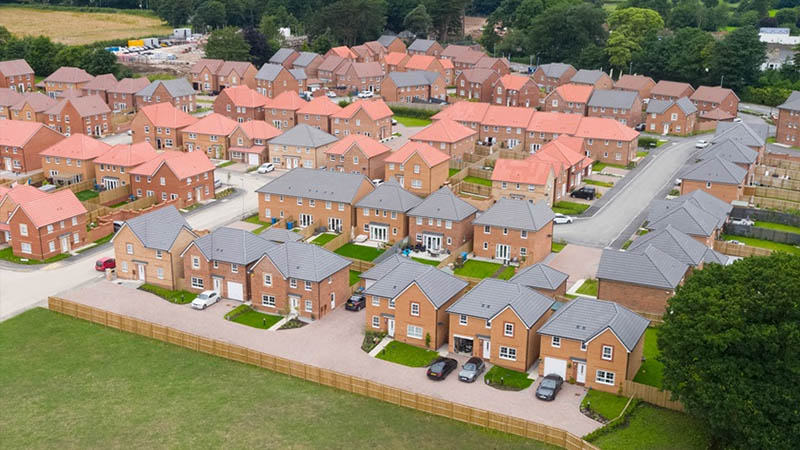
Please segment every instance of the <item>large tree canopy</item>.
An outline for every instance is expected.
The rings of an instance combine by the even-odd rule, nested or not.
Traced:
[[[221,59],[231,61],[248,61],[251,59],[250,50],[250,46],[246,40],[242,31],[235,27],[225,27],[212,32],[209,37],[205,47],[205,53],[207,58],[214,59]]]
[[[754,449],[797,449],[800,429],[800,295],[800,256],[777,253],[767,257],[748,257],[727,267],[711,264],[693,274],[670,301],[658,339],[661,360],[664,364],[664,388],[672,391],[685,406],[688,412],[704,421],[721,448]]]
[[[631,60],[633,54],[641,49],[641,44],[646,37],[654,35],[664,27],[664,22],[660,15],[652,9],[638,8],[629,8],[617,9],[610,14],[608,18],[610,33],[606,48],[606,53],[611,64],[616,67],[625,67]]]

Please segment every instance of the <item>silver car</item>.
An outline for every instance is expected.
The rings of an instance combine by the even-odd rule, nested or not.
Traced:
[[[462,370],[459,372],[458,377],[460,381],[471,383],[475,381],[485,369],[485,365],[483,361],[480,357],[472,357],[462,366]]]

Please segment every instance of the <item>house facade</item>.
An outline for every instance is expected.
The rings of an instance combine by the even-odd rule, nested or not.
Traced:
[[[582,115],[586,115],[587,105],[595,88],[591,85],[581,85],[570,83],[559,86],[549,93],[545,99],[544,110],[550,112],[557,112]]]
[[[42,167],[42,161],[41,152],[62,140],[64,136],[56,131],[39,123],[13,120],[1,120],[0,125],[0,168],[15,173],[25,173],[33,171]]]
[[[466,99],[489,102],[492,100],[493,88],[500,76],[498,73],[490,69],[467,69],[460,72],[455,78],[456,92],[456,96],[462,98]]]
[[[476,257],[498,260],[504,264],[515,263],[523,266],[538,263],[551,253],[554,215],[547,201],[533,203],[526,200],[514,200],[507,198],[501,198],[487,210],[475,219],[473,234],[473,251]]]
[[[181,150],[183,146],[183,139],[182,130],[187,127],[196,123],[199,119],[179,110],[169,103],[165,102],[146,106],[139,110],[131,123],[131,134],[133,143],[145,142],[150,143],[156,150]]]
[[[167,102],[186,113],[190,113],[196,111],[196,92],[185,78],[178,78],[169,80],[158,80],[154,81],[144,88],[136,93],[135,98],[136,107],[141,108],[145,106],[163,102]]]
[[[648,103],[646,113],[646,129],[651,133],[670,134],[682,136],[686,136],[692,133],[696,129],[697,119],[697,109],[691,101],[685,96],[675,101],[671,100],[652,100]]]
[[[351,134],[334,143],[324,151],[326,161],[323,166],[330,170],[351,173],[360,173],[372,180],[383,179],[385,175],[385,160],[392,151],[389,147],[375,140],[363,135],[355,135]]]
[[[131,193],[138,198],[155,196],[161,201],[180,199],[182,207],[190,206],[196,203],[212,199],[215,195],[214,184],[214,164],[201,152],[188,152],[169,151],[160,154],[156,157],[130,170],[131,182]]]
[[[332,134],[340,138],[352,134],[359,134],[368,136],[378,140],[386,138],[392,135],[392,112],[383,100],[359,100],[347,106],[340,111],[331,116],[332,123],[331,124]]]
[[[642,102],[637,92],[631,91],[596,89],[592,94],[587,105],[587,115],[591,117],[600,117],[607,118],[619,121],[621,124],[633,127],[641,123],[643,118],[642,107]]]
[[[37,260],[45,260],[63,253],[68,253],[73,250],[84,246],[88,243],[86,239],[87,227],[87,211],[71,190],[65,189],[16,204],[7,221],[10,236],[12,252],[15,256]]]
[[[297,93],[299,89],[299,84],[286,67],[278,64],[273,64],[267,63],[262,66],[255,77],[256,83],[256,88],[257,92],[266,97],[272,99],[285,92],[293,92]]]
[[[473,238],[473,230],[472,223],[478,209],[459,198],[447,187],[443,187],[425,198],[425,200],[408,212],[409,222],[409,233],[410,243],[421,244],[430,252],[454,251]]]
[[[383,243],[397,242],[408,236],[408,211],[420,204],[422,199],[404,189],[394,180],[388,180],[356,203],[356,233],[366,235],[370,240]]]
[[[384,159],[386,179],[394,179],[402,186],[416,195],[426,196],[439,189],[446,181],[449,176],[449,156],[427,144],[410,141]]]
[[[184,151],[188,152],[199,151],[204,152],[211,159],[228,159],[228,151],[230,144],[228,138],[238,125],[236,121],[217,113],[212,113],[202,118],[196,122],[183,128],[180,132]]]
[[[118,144],[93,160],[96,183],[103,186],[109,190],[130,184],[130,171],[139,165],[158,157],[158,155],[150,143],[146,142],[140,142],[133,144]]]
[[[57,142],[40,153],[42,172],[52,183],[58,185],[71,184],[95,179],[95,167],[92,161],[111,149],[111,145],[82,134],[75,134]]]
[[[308,169],[316,169],[324,167],[328,164],[325,152],[337,141],[335,137],[323,131],[305,124],[300,124],[273,138],[268,141],[269,153],[272,163],[281,168],[290,169],[301,167]]]
[[[34,71],[24,59],[0,61],[0,88],[7,88],[19,93],[33,90],[34,82]]]
[[[90,136],[101,137],[109,133],[111,111],[106,103],[99,96],[93,95],[92,96],[64,98],[42,114],[47,120],[46,125],[55,130],[66,135],[74,133],[84,133]]]
[[[326,96],[315,97],[315,98],[297,110],[296,115],[298,124],[305,124],[321,130],[327,133],[331,133],[331,116],[339,112],[342,108],[331,100]]]
[[[577,71],[574,67],[569,64],[559,63],[551,63],[538,66],[532,76],[535,83],[543,89],[545,94],[549,93],[559,86],[568,83],[570,79],[574,76]]]
[[[264,110],[270,100],[258,92],[243,85],[227,88],[225,88],[217,97],[214,102],[213,107],[214,112],[225,116],[237,122],[242,123],[247,121],[258,120],[263,121],[265,117]]]
[[[513,75],[509,74],[503,76],[496,81],[492,93],[492,98],[491,103],[498,105],[513,106],[519,106],[531,108],[535,108],[539,106],[541,94],[539,88],[533,80],[527,76]]]

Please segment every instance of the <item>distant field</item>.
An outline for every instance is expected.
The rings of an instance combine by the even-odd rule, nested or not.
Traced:
[[[117,39],[163,35],[171,33],[171,28],[165,25],[159,18],[120,13],[96,13],[53,10],[39,10],[30,8],[12,7],[1,7],[0,12],[0,26],[6,27],[9,31],[18,36],[43,34],[60,43],[75,45]]]

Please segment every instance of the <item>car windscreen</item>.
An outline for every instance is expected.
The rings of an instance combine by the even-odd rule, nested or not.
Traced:
[[[206,294],[202,293],[200,294],[199,294],[197,298],[203,300],[207,299],[210,297]]]
[[[443,362],[439,362],[434,364],[431,366],[431,371],[434,372],[442,372],[445,366],[445,363]]]
[[[555,381],[551,379],[544,379],[541,384],[541,387],[551,389],[555,389],[556,385]]]
[[[477,368],[476,367],[474,363],[468,363],[463,366],[464,370],[473,371]]]

